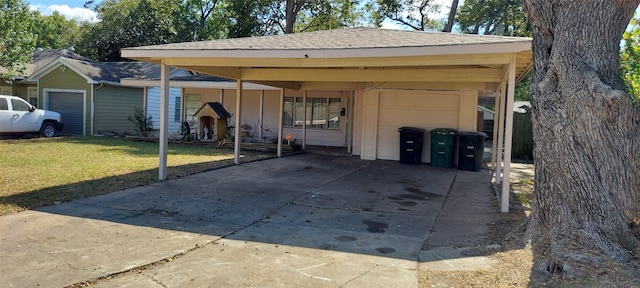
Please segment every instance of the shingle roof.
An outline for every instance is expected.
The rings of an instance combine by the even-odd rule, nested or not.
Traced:
[[[36,50],[33,55],[33,59],[32,64],[34,64],[34,70],[29,72],[34,72],[42,68],[61,57],[72,59],[88,61],[93,61],[90,59],[82,56],[74,52],[67,49],[50,49],[46,50]]]
[[[358,27],[360,28],[348,28],[301,33],[256,37],[252,37],[206,41],[179,43],[128,48],[132,50],[294,50],[303,49],[307,50],[334,49],[390,48],[439,46],[477,44],[492,44],[510,42],[529,42],[531,38],[519,37],[493,36],[431,32],[381,29],[377,28]]]
[[[65,63],[74,68],[78,72],[97,82],[107,82],[118,83],[121,78],[143,78],[151,74],[154,76],[159,75],[159,66],[155,64],[143,62],[97,62],[63,58]]]
[[[218,117],[223,119],[226,118],[231,118],[231,114],[225,109],[221,103],[217,102],[205,102],[200,108],[200,109],[193,115],[197,117],[208,116],[212,117],[216,116],[211,113],[211,112],[215,112],[215,113]]]

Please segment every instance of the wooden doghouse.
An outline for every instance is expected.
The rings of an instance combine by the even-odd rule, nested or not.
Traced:
[[[199,126],[198,130],[201,136],[201,139],[209,139],[222,140],[226,138],[227,134],[227,119],[231,117],[231,114],[218,102],[205,102],[194,115],[199,121]]]

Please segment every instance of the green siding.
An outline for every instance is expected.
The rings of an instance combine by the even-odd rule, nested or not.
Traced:
[[[95,100],[95,133],[114,131],[119,133],[130,132],[134,132],[133,123],[127,120],[129,115],[133,115],[136,108],[143,109],[143,88],[134,88],[107,86],[104,86],[96,89]]]
[[[49,89],[68,89],[80,92],[84,91],[86,96],[85,100],[86,104],[85,109],[86,114],[85,117],[85,126],[86,128],[85,135],[91,135],[91,102],[92,93],[91,95],[92,84],[88,83],[86,79],[69,68],[64,71],[60,69],[56,68],[40,78],[39,81],[38,102],[39,108],[43,108],[44,100],[44,90]]]

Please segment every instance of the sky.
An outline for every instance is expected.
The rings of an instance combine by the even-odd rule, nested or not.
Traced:
[[[42,14],[47,15],[51,15],[55,10],[69,19],[75,19],[83,21],[90,21],[92,22],[97,21],[96,13],[93,11],[84,7],[85,0],[31,0],[33,1],[28,1],[32,10],[39,10]]]

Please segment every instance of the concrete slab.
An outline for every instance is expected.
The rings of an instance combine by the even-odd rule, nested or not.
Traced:
[[[437,271],[466,271],[487,270],[497,263],[497,261],[485,256],[472,256],[477,248],[460,248],[440,247],[426,251],[422,251],[420,255],[420,268],[423,269]]]
[[[433,262],[426,253],[434,247],[452,248],[475,245],[486,240],[488,225],[498,217],[492,197],[488,173],[435,168],[425,165],[403,165],[393,161],[364,161],[356,158],[304,154],[289,157],[244,164],[91,198],[0,217],[0,282],[6,287],[61,287],[89,281],[101,287],[170,287],[247,286],[272,287],[293,286],[318,287],[417,287],[416,272],[421,260]],[[448,254],[450,258],[460,259],[468,256]]]
[[[399,260],[390,258],[305,248],[256,242],[227,240],[225,239],[173,261],[170,265],[164,265],[155,269],[126,275],[99,284],[93,287],[141,287],[136,285],[146,283],[160,287],[417,287],[416,261]]]

